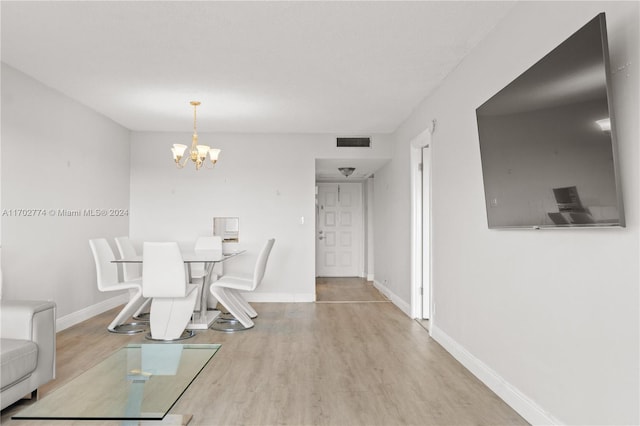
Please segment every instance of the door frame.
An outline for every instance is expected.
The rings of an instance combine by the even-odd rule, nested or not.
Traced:
[[[411,313],[413,318],[433,320],[434,315],[432,294],[431,241],[431,153],[432,132],[435,128],[435,121],[432,127],[425,130],[413,139],[410,144],[411,196]],[[428,187],[423,190],[423,182],[427,183]],[[428,150],[426,154],[423,161],[423,150]]]

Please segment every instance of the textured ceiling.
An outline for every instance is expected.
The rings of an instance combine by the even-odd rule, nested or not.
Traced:
[[[22,2],[1,1],[2,61],[71,97],[132,130],[159,131],[186,131],[191,127],[192,111],[188,101],[195,99],[203,102],[198,111],[198,131],[226,132],[326,133],[352,135],[393,132],[418,105],[513,6],[513,2],[463,1],[373,2],[253,2],[166,1],[94,2]]]

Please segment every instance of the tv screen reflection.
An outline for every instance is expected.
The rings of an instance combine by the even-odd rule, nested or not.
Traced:
[[[612,117],[608,92],[608,55],[604,14],[600,14],[590,22],[476,110],[478,125],[488,221],[489,228],[518,227],[567,227],[624,226],[624,218],[617,176],[615,138],[612,129]]]

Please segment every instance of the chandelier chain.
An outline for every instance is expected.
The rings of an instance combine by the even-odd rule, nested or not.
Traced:
[[[197,104],[194,103],[193,105],[194,109],[194,134],[197,134],[197,113],[196,115]]]

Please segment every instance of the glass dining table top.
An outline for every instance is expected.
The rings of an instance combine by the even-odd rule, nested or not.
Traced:
[[[158,343],[154,344],[134,344],[123,347],[96,365],[18,413],[12,419],[104,420],[162,420],[167,413],[220,348],[220,344],[177,344]]]
[[[241,250],[230,252],[223,252],[220,250],[200,250],[196,252],[194,251],[181,252],[184,263],[200,263],[221,262],[244,253],[246,250]],[[136,255],[138,256],[127,257],[120,259],[113,260],[112,263],[143,263],[143,255]]]

